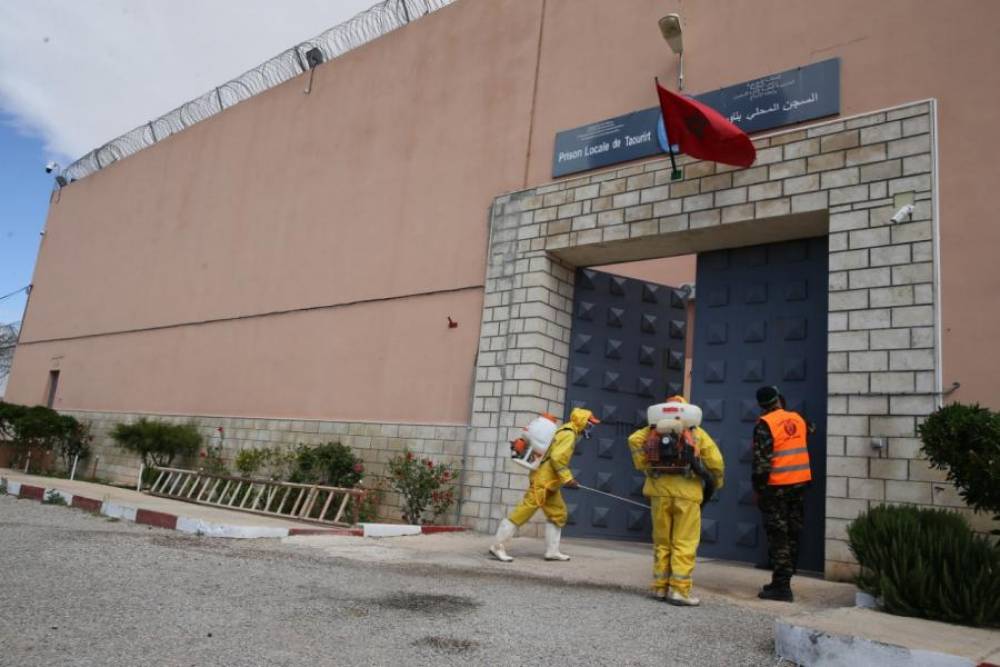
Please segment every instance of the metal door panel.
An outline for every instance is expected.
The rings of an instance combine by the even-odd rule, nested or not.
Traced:
[[[685,294],[674,288],[588,269],[577,270],[569,366],[567,376],[567,410],[581,405],[593,410],[603,423],[594,429],[593,438],[579,442],[572,465],[575,475],[585,485],[642,502],[643,475],[634,471],[626,440],[633,430],[644,424],[647,406],[682,390],[687,319]],[[572,536],[618,539],[649,540],[651,532],[649,512],[631,505],[585,491],[563,490],[572,517],[564,532]]]
[[[759,415],[754,393],[760,385],[778,385],[788,399],[788,407],[801,413],[817,425],[817,432],[808,439],[814,481],[807,495],[805,529],[802,538],[800,568],[822,571],[823,563],[826,436],[827,238],[811,239],[704,253],[698,256],[695,311],[695,340],[692,376],[692,400],[704,409],[704,427],[721,447],[726,463],[726,488],[704,510],[702,556],[757,562],[766,561],[766,541],[750,483],[752,431]]]

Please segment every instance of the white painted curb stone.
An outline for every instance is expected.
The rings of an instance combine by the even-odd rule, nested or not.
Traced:
[[[775,651],[780,658],[808,667],[857,667],[863,665],[876,665],[880,667],[976,667],[976,663],[964,657],[883,643],[856,636],[829,634],[820,630],[791,624],[779,620],[775,622]]]
[[[364,537],[393,537],[417,535],[423,534],[420,526],[412,525],[390,524],[364,523],[361,525],[364,531]]]
[[[198,519],[183,517],[177,517],[176,530],[185,533],[205,536],[242,539],[263,538],[281,538],[288,537],[289,529],[280,527],[246,526],[220,524]]]
[[[135,522],[137,512],[136,508],[120,505],[107,501],[102,504],[101,514],[109,517],[121,519],[126,521]]]

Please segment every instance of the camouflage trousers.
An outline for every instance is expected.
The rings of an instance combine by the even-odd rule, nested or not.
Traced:
[[[763,516],[763,523],[768,542],[768,551],[773,570],[772,585],[786,587],[796,570],[799,551],[799,541],[804,521],[804,498],[807,487],[806,483],[787,486],[769,486],[759,497],[758,504]]]

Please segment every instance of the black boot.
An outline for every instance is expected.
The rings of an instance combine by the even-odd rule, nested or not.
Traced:
[[[781,585],[772,583],[764,586],[758,594],[759,599],[778,601],[789,602],[794,602],[794,597],[790,587],[788,584]]]

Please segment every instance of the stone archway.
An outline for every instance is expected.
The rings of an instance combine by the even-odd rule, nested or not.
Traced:
[[[875,500],[933,503],[931,486],[911,460],[917,458],[915,431],[918,419],[934,410],[940,395],[935,200],[935,102],[927,101],[782,132],[755,140],[759,154],[754,167],[742,170],[682,158],[683,180],[670,181],[669,161],[660,159],[496,197],[493,207],[480,347],[477,362],[464,515],[479,530],[489,530],[520,495],[527,480],[508,463],[506,442],[537,412],[563,413],[575,267],[676,255],[829,234],[827,510],[826,572],[835,577],[851,569],[851,558],[844,539],[846,523]],[[911,201],[916,206],[911,220],[898,225],[889,221],[902,201]],[[871,439],[884,439],[884,449],[874,458]]]

